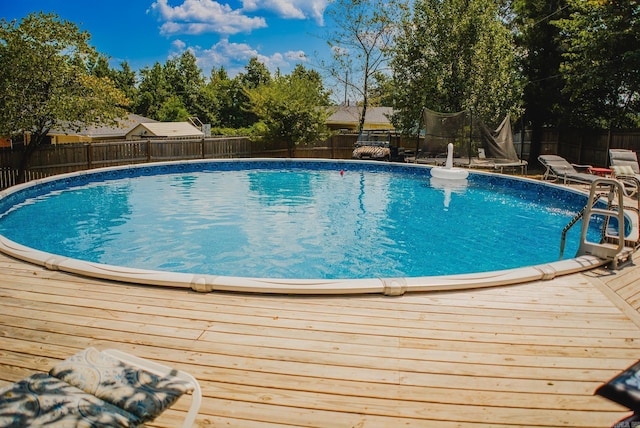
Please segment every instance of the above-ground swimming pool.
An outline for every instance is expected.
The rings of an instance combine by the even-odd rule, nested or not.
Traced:
[[[401,295],[404,291],[489,286],[549,278],[602,264],[600,259],[584,257],[559,261],[561,231],[588,200],[584,194],[531,180],[477,172],[470,174],[467,180],[444,180],[431,177],[429,166],[353,161],[251,159],[164,163],[87,171],[24,184],[0,193],[0,251],[54,269],[111,279],[148,284],[187,286],[199,291],[228,290],[271,292],[329,293],[378,292]],[[579,227],[568,236],[565,254],[574,255],[578,247]]]

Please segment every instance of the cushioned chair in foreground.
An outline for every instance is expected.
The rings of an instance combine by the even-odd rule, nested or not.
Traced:
[[[183,423],[183,427],[192,427],[201,403],[201,391],[197,380],[190,374],[116,350],[106,350],[101,352],[94,348],[87,348],[55,366],[48,374],[37,373],[0,390],[0,426],[7,427],[53,426],[58,427],[135,427],[154,419],[186,393],[192,393],[191,406]]]
[[[541,155],[537,158],[543,166],[545,166],[546,170],[543,176],[543,179],[556,180],[561,180],[565,184],[571,183],[590,184],[599,177],[589,173],[576,171],[576,167],[588,169],[591,165],[577,165],[569,163],[566,159],[556,155]]]
[[[626,369],[607,382],[596,389],[595,393],[628,408],[635,413],[611,425],[613,427],[635,427],[640,426],[640,360]]]

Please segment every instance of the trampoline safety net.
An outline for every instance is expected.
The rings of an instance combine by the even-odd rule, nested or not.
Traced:
[[[453,113],[442,113],[423,108],[423,121],[425,134],[418,151],[421,157],[434,157],[441,156],[447,152],[447,145],[452,142],[454,146],[454,153],[456,158],[467,158],[478,157],[479,148],[483,148],[486,158],[519,161],[514,145],[509,115],[507,115],[496,130],[489,129],[478,116],[474,116],[469,110]]]

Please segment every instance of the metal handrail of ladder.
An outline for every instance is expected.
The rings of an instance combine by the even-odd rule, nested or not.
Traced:
[[[619,257],[625,250],[625,224],[624,201],[625,190],[623,185],[620,181],[610,178],[598,178],[590,185],[589,201],[584,210],[579,248],[576,256],[588,255],[592,255],[602,259],[612,261],[616,269]],[[600,216],[604,218],[602,233],[602,238],[600,242],[590,242],[587,238],[590,223],[592,216]],[[597,201],[602,197],[602,193],[597,193],[603,187],[608,189],[607,198],[607,208],[601,208],[597,207]],[[608,226],[611,218],[617,218],[618,230],[616,235],[608,235]]]
[[[579,221],[583,219],[588,206],[598,203],[599,200],[607,195],[606,193],[600,193],[595,196],[592,201],[591,198],[586,206],[579,211],[563,229],[561,236],[560,253],[559,257],[560,261],[563,258],[566,241],[567,234],[572,227]]]

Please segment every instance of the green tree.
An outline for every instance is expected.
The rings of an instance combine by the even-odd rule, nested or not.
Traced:
[[[363,129],[367,110],[371,102],[372,93],[373,89],[371,85],[375,75],[387,67],[388,53],[392,45],[399,13],[403,8],[403,3],[395,0],[337,0],[332,2],[326,12],[328,19],[332,22],[331,31],[327,41],[333,52],[332,62],[320,64],[330,73],[331,77],[345,87],[345,98],[354,95],[361,107],[358,128],[359,132]]]
[[[392,76],[382,72],[377,72],[372,77],[372,82],[369,100],[371,106],[380,106],[393,107],[395,104],[394,93],[395,95],[395,88]]]
[[[272,77],[266,66],[253,56],[245,67],[244,71],[236,76],[231,83],[226,87],[229,104],[227,104],[230,108],[228,113],[233,119],[233,127],[238,128],[248,128],[258,122],[259,118],[251,106],[251,102],[247,94],[246,90],[251,90],[268,84],[272,81]]]
[[[126,61],[120,64],[121,70],[111,68],[107,57],[103,55],[99,55],[97,61],[90,68],[93,75],[99,78],[108,78],[114,83],[116,87],[122,91],[130,102],[132,105],[137,97],[136,74],[130,67]]]
[[[138,89],[138,94],[134,108],[135,113],[155,120],[159,120],[159,112],[164,104],[168,101],[172,93],[166,79],[163,67],[158,61],[151,67],[145,67],[140,70],[141,80]]]
[[[192,52],[187,50],[177,57],[168,60],[163,69],[169,90],[172,96],[178,97],[189,116],[195,116],[205,122],[210,123],[215,116],[208,104],[209,98],[206,90],[205,79],[200,68],[198,67],[196,57]]]
[[[239,129],[249,127],[258,120],[254,113],[248,110],[248,99],[245,93],[241,81],[243,76],[237,76],[231,80],[223,66],[218,69],[212,69],[210,78],[205,89],[206,95],[215,114],[216,121],[211,122],[219,127]]]
[[[567,105],[566,98],[563,93],[564,83],[560,70],[560,65],[562,60],[561,41],[558,28],[551,23],[553,19],[561,18],[569,13],[566,0],[513,0],[512,5],[514,16],[513,22],[519,51],[524,53],[519,58],[518,64],[522,72],[525,83],[523,93],[524,115],[524,122],[532,131],[529,161],[536,160],[540,150],[543,129],[548,126],[562,126],[563,106]]]
[[[568,108],[565,113],[573,126],[584,126],[598,128],[623,127],[636,127],[640,125],[639,108],[640,104],[640,3],[635,0],[567,0],[571,10],[571,14],[555,22],[563,39],[564,50],[560,69],[565,81],[564,93],[568,96]]]
[[[133,104],[137,97],[137,73],[129,66],[128,62],[125,61],[120,64],[120,69],[112,70],[113,74],[111,78],[114,82],[117,88],[121,90],[131,102]]]
[[[91,69],[98,61],[98,53],[89,43],[90,37],[87,32],[80,31],[76,25],[53,14],[35,13],[28,15],[19,22],[0,20],[0,93],[2,97],[2,107],[0,111],[0,135],[16,135],[29,132],[30,136],[20,166],[19,181],[23,181],[30,157],[37,148],[46,141],[47,135],[52,128],[70,128],[78,130],[89,125],[115,125],[118,119],[126,115],[124,108],[128,102],[123,93],[117,89],[109,77],[99,77],[91,73]]]
[[[500,14],[502,10],[496,0],[416,0],[412,12],[403,17],[393,52],[392,67],[395,86],[396,113],[392,119],[396,127],[404,132],[416,132],[423,107],[444,112],[451,112],[470,109],[488,123],[496,126],[506,114],[519,110],[521,88],[516,66],[515,48],[511,31]]]
[[[244,88],[251,89],[269,83],[271,80],[271,75],[265,65],[259,61],[257,57],[252,57],[249,62],[245,67],[245,72],[238,74],[238,80]]]
[[[158,120],[164,122],[183,122],[189,119],[190,115],[181,99],[175,95],[171,95],[163,104],[160,108],[157,113]]]
[[[236,104],[234,93],[241,92],[240,86],[235,90],[233,89],[234,81],[230,79],[225,68],[221,66],[220,69],[212,68],[209,80],[205,87],[206,96],[209,101],[211,108],[215,113],[215,120],[211,121],[212,125],[220,127],[231,127],[235,128],[239,121],[237,116],[238,110],[235,106]]]
[[[278,75],[267,83],[253,88],[246,88],[245,92],[250,102],[250,109],[263,121],[265,130],[264,137],[269,142],[286,142],[289,152],[289,157],[293,156],[296,145],[314,142],[325,138],[330,134],[325,122],[330,114],[329,107],[329,93],[324,90],[319,74],[306,70],[299,64],[290,75],[284,76]]]

